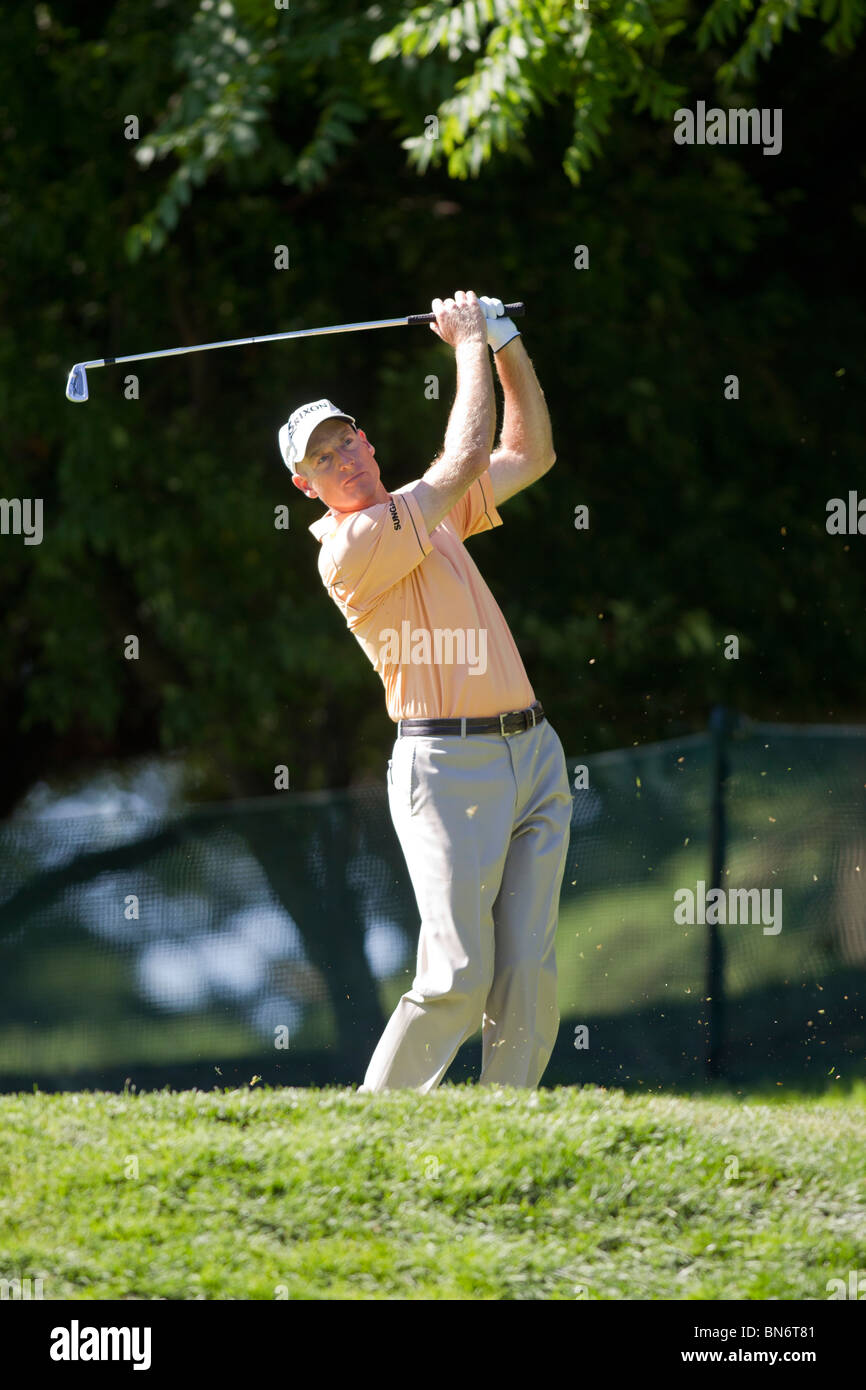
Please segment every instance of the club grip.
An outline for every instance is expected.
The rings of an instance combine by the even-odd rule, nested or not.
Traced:
[[[523,302],[504,304],[504,316],[511,317],[521,316],[525,314],[526,310]],[[436,317],[434,313],[430,312],[429,313],[410,315],[407,320],[408,325],[432,323],[436,321]]]

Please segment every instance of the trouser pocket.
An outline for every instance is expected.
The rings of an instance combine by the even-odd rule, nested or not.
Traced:
[[[388,785],[389,797],[395,806],[408,811],[411,815],[415,808],[414,804],[415,780],[415,759],[417,740],[411,739],[398,739],[394,746],[388,765]]]

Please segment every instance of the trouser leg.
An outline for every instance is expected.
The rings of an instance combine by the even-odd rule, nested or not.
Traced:
[[[500,1084],[533,1088],[539,1083],[553,1050],[559,1026],[555,948],[560,892],[568,854],[572,800],[563,751],[558,737],[547,721],[536,730],[509,740],[518,788],[518,812],[508,849],[499,893],[493,908],[495,956],[494,979],[483,1011],[481,1084]]]
[[[389,769],[389,806],[414,889],[421,919],[415,976],[411,989],[401,997],[372,1056],[362,1087],[367,1092],[408,1086],[425,1093],[437,1086],[463,1041],[479,1029],[495,968],[493,906],[499,892],[514,819],[516,787],[512,763],[504,739],[484,736],[475,738],[397,739]]]

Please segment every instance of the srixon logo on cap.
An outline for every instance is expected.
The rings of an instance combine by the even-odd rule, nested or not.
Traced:
[[[293,414],[292,421],[297,422],[309,414],[317,412],[324,408],[328,408],[330,403],[326,400],[320,400],[320,401],[301,407]]]

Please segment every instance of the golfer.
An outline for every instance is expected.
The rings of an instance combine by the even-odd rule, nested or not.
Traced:
[[[502,523],[497,507],[549,471],[555,458],[548,410],[520,335],[498,300],[458,290],[453,298],[432,300],[433,331],[455,351],[457,384],[442,450],[421,478],[392,492],[385,490],[374,446],[354,421],[326,399],[302,405],[279,431],[280,449],[297,488],[329,509],[309,528],[320,543],[318,566],[324,585],[383,681],[396,736],[387,776],[390,811],[411,878],[421,919],[415,978],[393,1012],[366,1070],[362,1092],[408,1087],[426,1093],[439,1085],[461,1044],[482,1027],[481,1084],[535,1088],[547,1067],[559,1026],[555,948],[559,897],[568,848],[572,804],[563,748],[534,693],[508,625],[463,542]],[[504,416],[499,448],[493,452],[496,419],[489,342],[504,393]]]

